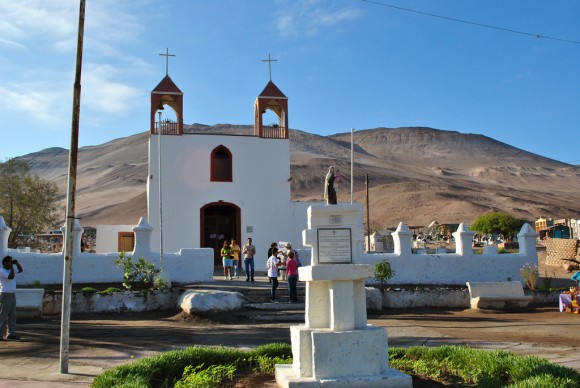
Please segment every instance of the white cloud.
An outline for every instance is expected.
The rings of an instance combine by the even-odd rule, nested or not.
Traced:
[[[335,27],[347,21],[358,19],[362,13],[360,9],[355,7],[343,5],[343,2],[334,0],[300,0],[281,3],[285,5],[277,12],[276,25],[277,30],[284,36],[302,36],[300,35],[312,36],[316,35],[323,29],[331,27]]]
[[[139,89],[133,87],[116,80],[124,73],[108,64],[88,64],[86,73],[83,77],[82,83],[83,87],[83,93],[82,103],[94,112],[115,115],[121,115],[128,110],[139,93]]]
[[[65,91],[62,86],[49,82],[37,82],[24,84],[11,82],[0,87],[0,95],[2,99],[3,110],[8,109],[14,114],[18,116],[23,116],[28,120],[38,121],[44,125],[49,126],[60,121],[67,110],[67,104],[70,104],[72,93],[72,86],[69,90]],[[12,119],[18,119],[17,116]]]
[[[3,59],[0,63],[0,96],[5,108],[0,107],[0,112],[46,124],[45,129],[70,120],[70,114],[73,90],[73,75],[75,64],[79,10],[79,2],[70,0],[0,0],[0,48]],[[130,84],[141,73],[147,73],[149,68],[143,60],[130,54],[128,47],[137,45],[147,23],[143,14],[150,11],[150,0],[119,1],[115,0],[99,0],[86,2],[81,103],[83,107],[81,114],[89,120],[108,115],[121,116],[133,105],[138,90]]]
[[[21,0],[17,1],[9,0],[0,0],[0,35],[5,39],[23,46],[29,47],[42,43],[52,42],[53,46],[58,44],[62,38],[66,38],[72,31],[76,30],[76,26],[75,21],[79,19],[74,17],[75,13],[78,14],[78,4],[68,0],[53,0],[49,1],[35,0]]]
[[[33,48],[38,45],[44,49],[52,49],[59,52],[76,50],[77,35],[79,14],[79,2],[68,0],[0,0],[0,35],[2,39],[0,43],[7,42]],[[90,50],[94,48],[104,55],[118,52],[116,46],[122,44],[134,42],[143,30],[143,24],[139,18],[138,10],[150,0],[123,2],[112,0],[100,0],[87,2],[85,10],[85,38],[96,44],[87,48]]]

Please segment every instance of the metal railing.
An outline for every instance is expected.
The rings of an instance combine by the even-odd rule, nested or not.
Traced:
[[[288,137],[286,128],[284,127],[279,126],[275,125],[276,126],[262,126],[262,131],[261,138],[281,139],[285,139]]]
[[[179,135],[179,127],[178,123],[173,121],[168,120],[166,121],[162,121],[161,124],[161,134],[164,135]],[[159,131],[160,123],[156,122],[154,130],[154,134],[159,134]]]

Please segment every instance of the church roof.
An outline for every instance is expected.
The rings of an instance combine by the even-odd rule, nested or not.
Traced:
[[[269,81],[265,88],[264,89],[259,96],[260,97],[280,97],[287,98],[280,90],[272,81]]]
[[[183,93],[176,85],[168,75],[166,75],[160,83],[156,86],[152,92],[156,92],[173,93],[183,94]]]

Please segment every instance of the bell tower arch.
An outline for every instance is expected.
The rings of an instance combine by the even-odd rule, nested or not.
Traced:
[[[277,62],[277,60],[271,58],[269,53],[268,59],[261,61],[269,63],[269,72],[270,80],[264,89],[257,98],[254,105],[254,135],[263,138],[284,139],[288,139],[288,99],[272,81],[272,75],[271,66],[272,62]],[[278,117],[278,124],[264,125],[263,116],[268,109]]]
[[[156,134],[160,133],[164,135],[183,135],[183,92],[179,89],[167,74],[163,79],[151,93],[150,128],[150,134]],[[174,112],[177,118],[176,122],[169,120],[162,121],[161,123],[156,122],[156,112],[164,109],[164,106],[169,106]],[[157,129],[161,124],[161,132]]]

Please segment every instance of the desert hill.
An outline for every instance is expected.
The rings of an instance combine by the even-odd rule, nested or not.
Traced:
[[[361,129],[354,132],[354,200],[365,203],[365,176],[369,175],[371,225],[373,229],[395,226],[402,220],[409,225],[426,225],[435,220],[441,223],[470,223],[479,215],[490,210],[504,210],[524,219],[533,220],[539,216],[580,218],[580,168],[524,151],[482,135],[461,133],[422,127]],[[97,146],[83,147],[79,149],[76,210],[83,226],[102,224],[136,224],[140,216],[147,216],[146,197],[148,133],[141,133]],[[350,202],[350,172],[351,132],[324,137],[297,130],[290,130],[292,198],[299,201],[322,201],[323,178],[330,164],[341,171],[342,180],[338,186],[339,202]],[[23,156],[38,175],[56,182],[62,194],[59,199],[65,209],[68,162],[68,151],[58,148],[50,148]],[[185,133],[214,133],[250,135],[253,126],[222,124],[213,125],[194,124],[184,127]]]

